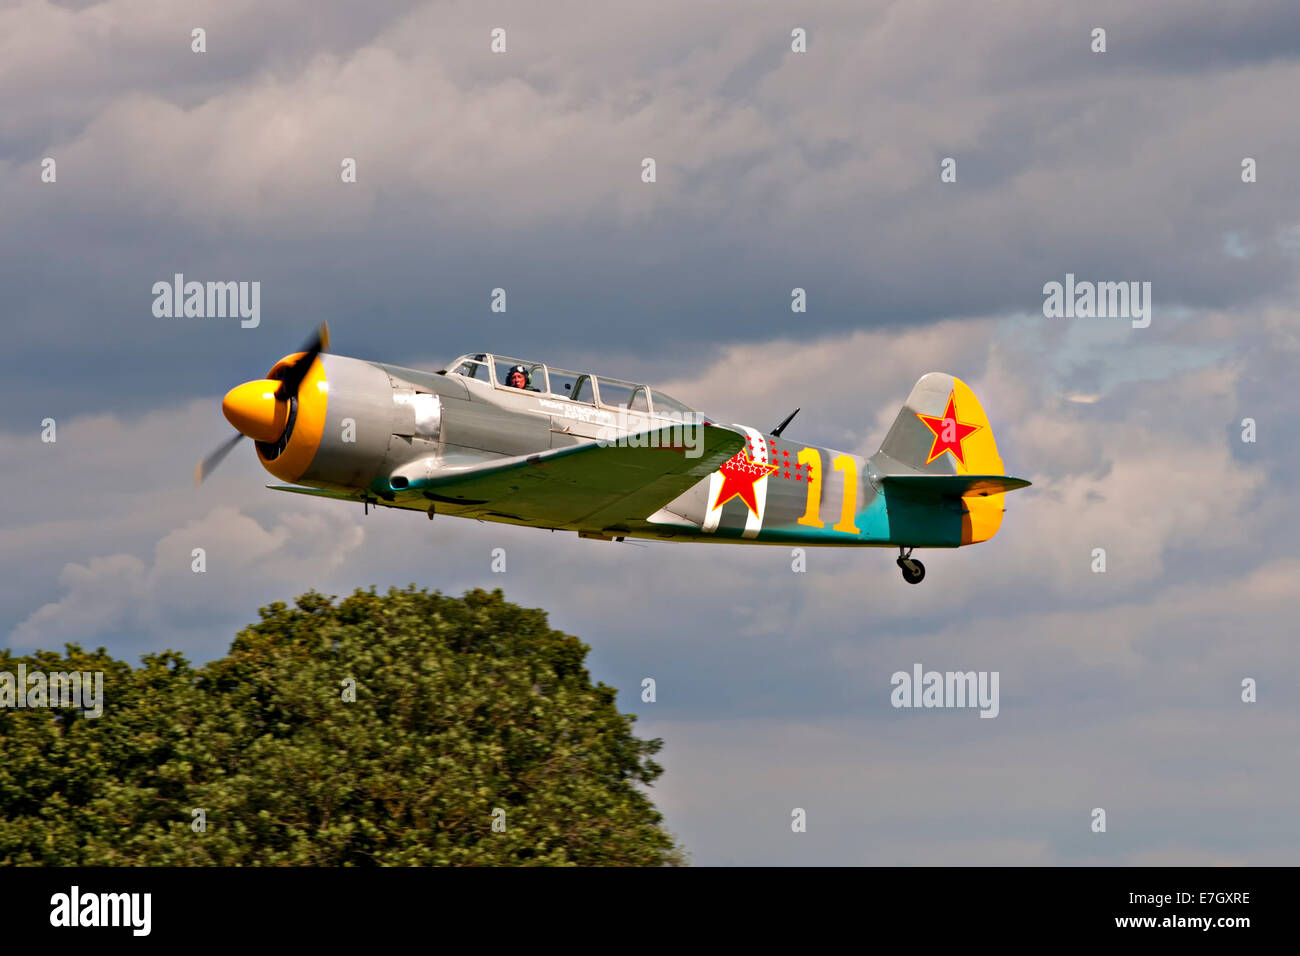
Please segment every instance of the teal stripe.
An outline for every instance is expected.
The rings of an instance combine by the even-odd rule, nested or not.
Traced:
[[[795,523],[779,527],[765,527],[758,536],[759,540],[776,542],[830,544],[892,544],[922,547],[956,547],[961,544],[962,514],[956,502],[922,501],[908,496],[875,494],[866,509],[855,515],[854,523],[861,532],[857,535],[836,531],[829,524],[819,529]]]

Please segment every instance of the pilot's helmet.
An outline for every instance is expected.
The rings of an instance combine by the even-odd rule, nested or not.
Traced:
[[[522,365],[515,365],[509,369],[506,375],[506,384],[509,384],[515,372],[522,373],[524,379],[524,383],[527,387],[530,383],[530,377],[527,369]]]

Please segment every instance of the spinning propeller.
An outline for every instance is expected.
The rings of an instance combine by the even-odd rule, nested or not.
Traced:
[[[231,389],[222,401],[223,414],[236,430],[236,434],[223,443],[198,463],[195,470],[195,482],[198,486],[245,436],[264,443],[278,442],[288,427],[290,415],[290,400],[296,396],[301,385],[319,354],[329,348],[328,326],[323,321],[301,353],[282,372],[278,379],[269,378],[247,382]]]

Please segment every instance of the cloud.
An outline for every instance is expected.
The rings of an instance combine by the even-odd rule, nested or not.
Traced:
[[[207,658],[225,651],[230,637],[213,635],[217,623],[236,626],[249,619],[252,607],[285,597],[304,581],[319,580],[338,568],[364,539],[363,528],[342,514],[285,514],[277,525],[268,529],[232,508],[219,508],[169,533],[156,543],[151,563],[123,552],[65,565],[58,577],[64,596],[37,609],[19,623],[8,639],[18,649],[54,648],[67,642],[88,643],[117,633],[131,646],[158,649],[168,646]]]
[[[1044,734],[1031,725],[978,720],[970,713],[893,711],[889,721],[844,720],[809,723],[757,717],[733,722],[647,721],[638,727],[670,741],[659,758],[667,770],[652,794],[698,860],[731,865],[798,864],[851,865],[1154,865],[1284,864],[1293,856],[1300,832],[1289,818],[1297,776],[1295,763],[1265,756],[1272,746],[1292,754],[1296,716],[1261,723],[1262,714],[1239,704],[1235,708],[1207,706],[1097,722]],[[792,809],[806,810],[807,832],[791,832]],[[1094,807],[1107,810],[1107,832],[1091,831]],[[1242,739],[1260,746],[1243,754]]]
[[[270,19],[257,4],[207,5],[159,21],[157,4],[114,0],[75,12],[32,3],[5,12],[17,72],[36,60],[65,63],[40,102],[85,103],[53,126],[29,106],[13,111],[0,194],[13,228],[1,249],[13,316],[88,349],[157,336],[173,357],[210,335],[185,325],[165,329],[147,313],[149,284],[178,270],[264,280],[268,324],[298,313],[383,318],[356,329],[379,348],[435,339],[450,355],[471,347],[464,316],[486,316],[487,289],[508,287],[518,322],[501,331],[518,345],[656,351],[695,363],[718,343],[767,340],[797,328],[812,334],[1038,309],[1043,282],[1064,276],[1152,281],[1159,308],[1241,306],[1287,295],[1295,274],[1295,248],[1276,239],[1295,227],[1296,183],[1275,172],[1300,146],[1277,91],[1300,88],[1300,64],[1266,39],[1284,34],[1296,15],[1285,2],[1254,2],[1222,42],[1219,19],[1207,5],[1154,4],[1137,19],[1120,4],[1086,14],[1021,4],[954,18],[950,5],[927,2],[868,10],[847,2],[746,11],[681,2],[642,10],[392,3],[368,21],[341,4],[287,4]],[[1112,52],[1088,53],[1091,16],[1111,23]],[[210,21],[210,53],[190,54],[187,31],[193,18]],[[1184,52],[1196,39],[1229,51],[1188,70]],[[807,55],[788,52],[791,17],[805,21],[813,39]],[[1239,234],[1258,251],[1246,260],[1223,254],[1223,235]],[[791,287],[807,287],[813,306],[796,320],[787,310]],[[60,161],[59,184],[40,184],[36,163],[47,154]],[[489,52],[488,30],[508,24],[509,53]],[[1244,154],[1261,161],[1259,183],[1239,181]],[[939,183],[938,161],[958,159],[958,183]],[[358,183],[339,182],[343,157],[358,159]],[[151,379],[189,396],[166,364]],[[659,182],[640,182],[643,157],[657,158]],[[113,321],[87,327],[76,316],[92,307]],[[208,337],[227,359],[236,348],[221,336]]]
[[[259,604],[297,594],[298,582],[324,578],[364,542],[363,528],[350,510],[313,511],[294,501],[272,501],[246,494],[264,483],[248,442],[244,442],[200,490],[192,486],[192,465],[229,432],[215,398],[130,418],[104,413],[56,418],[56,442],[44,443],[35,425],[24,433],[0,433],[0,452],[7,464],[7,479],[32,491],[0,502],[0,554],[7,572],[0,580],[0,606],[13,646],[56,648],[66,641],[101,641],[120,653],[173,647],[206,659],[224,652],[237,627],[252,619]],[[207,572],[191,572],[193,548],[205,549]]]

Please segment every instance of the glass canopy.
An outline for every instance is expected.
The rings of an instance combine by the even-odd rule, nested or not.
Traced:
[[[542,363],[486,353],[470,353],[458,358],[448,366],[446,373],[480,381],[502,390],[541,393],[553,398],[610,408],[626,408],[630,411],[663,417],[682,418],[699,414],[692,407],[658,390],[645,385],[591,374],[550,367]]]

